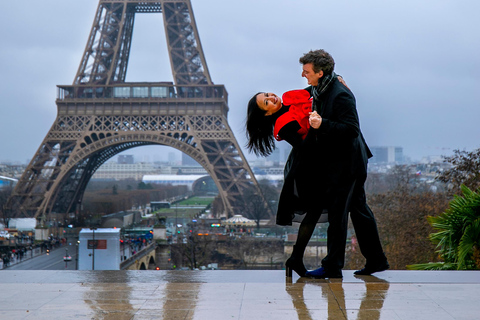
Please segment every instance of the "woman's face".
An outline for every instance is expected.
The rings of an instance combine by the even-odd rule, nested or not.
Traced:
[[[282,106],[282,103],[281,98],[276,95],[272,93],[261,93],[259,94],[258,94],[256,99],[258,107],[263,110],[266,111],[265,116],[268,116],[273,114],[279,110]]]

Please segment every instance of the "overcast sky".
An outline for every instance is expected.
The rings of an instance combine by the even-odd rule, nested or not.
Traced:
[[[306,86],[298,59],[306,51],[323,48],[331,53],[336,62],[336,72],[342,75],[356,96],[362,130],[369,146],[399,146],[404,148],[404,154],[418,160],[427,155],[451,154],[454,149],[473,150],[480,147],[480,0],[408,0],[396,1],[374,0],[353,1],[289,0],[248,0],[236,1],[214,0],[191,0],[208,67],[214,83],[225,85],[229,95],[229,122],[240,145],[245,146],[244,120],[247,100],[258,91],[281,93]],[[84,50],[99,0],[24,0],[26,1],[0,1],[0,120],[0,162],[9,161],[27,162],[32,158],[56,117],[56,86],[72,84]],[[137,14],[126,81],[172,81],[161,14]],[[148,152],[158,152],[150,148]]]

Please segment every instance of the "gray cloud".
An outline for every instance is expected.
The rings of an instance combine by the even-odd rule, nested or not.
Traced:
[[[425,155],[446,154],[457,148],[471,150],[479,147],[480,128],[477,124],[480,114],[480,69],[479,2],[474,0],[456,1],[347,1],[289,0],[269,1],[247,0],[242,1],[192,0],[196,21],[210,73],[214,82],[225,85],[229,93],[229,122],[241,146],[245,144],[244,132],[245,106],[251,95],[258,91],[271,91],[279,94],[290,89],[303,87],[307,84],[300,76],[299,56],[311,49],[323,48],[332,53],[336,61],[336,71],[344,76],[356,96],[363,131],[369,144],[403,146],[406,154],[418,159]],[[9,31],[1,34],[0,63],[0,117],[3,121],[0,127],[0,160],[25,160],[33,156],[56,116],[55,96],[56,85],[72,83],[82,56],[97,6],[97,0],[68,1],[48,0],[49,1],[1,2],[0,29]],[[168,81],[172,78],[166,48],[161,15],[137,15],[128,74],[129,81]]]

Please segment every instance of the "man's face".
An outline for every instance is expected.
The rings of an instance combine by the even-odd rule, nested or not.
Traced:
[[[321,69],[317,74],[313,69],[313,65],[312,63],[308,63],[303,65],[302,77],[306,77],[308,85],[317,86],[318,84],[319,79],[323,76],[323,72]]]

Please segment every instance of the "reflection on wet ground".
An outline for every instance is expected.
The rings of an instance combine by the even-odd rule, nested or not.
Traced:
[[[269,319],[299,319],[303,320],[324,319],[366,319],[370,320],[385,319],[479,319],[480,271],[386,271],[374,276],[355,277],[352,271],[344,271],[344,280],[318,280],[302,278],[284,278],[284,271],[65,271],[27,271],[1,270],[0,275],[0,301],[1,319],[163,319],[201,319],[218,320],[233,319],[246,320]]]
[[[373,276],[368,277],[357,277],[364,282],[364,287],[356,285],[346,292],[344,287],[351,287],[342,281],[334,281],[330,282],[301,278],[297,280],[295,284],[286,284],[286,290],[291,296],[293,305],[297,313],[297,318],[302,320],[325,319],[354,319],[377,320],[382,318],[380,317],[384,302],[386,296],[389,288],[389,282]],[[324,308],[320,308],[318,304],[323,304]],[[383,319],[389,319],[385,315]],[[322,302],[316,301],[311,300],[322,300]]]

